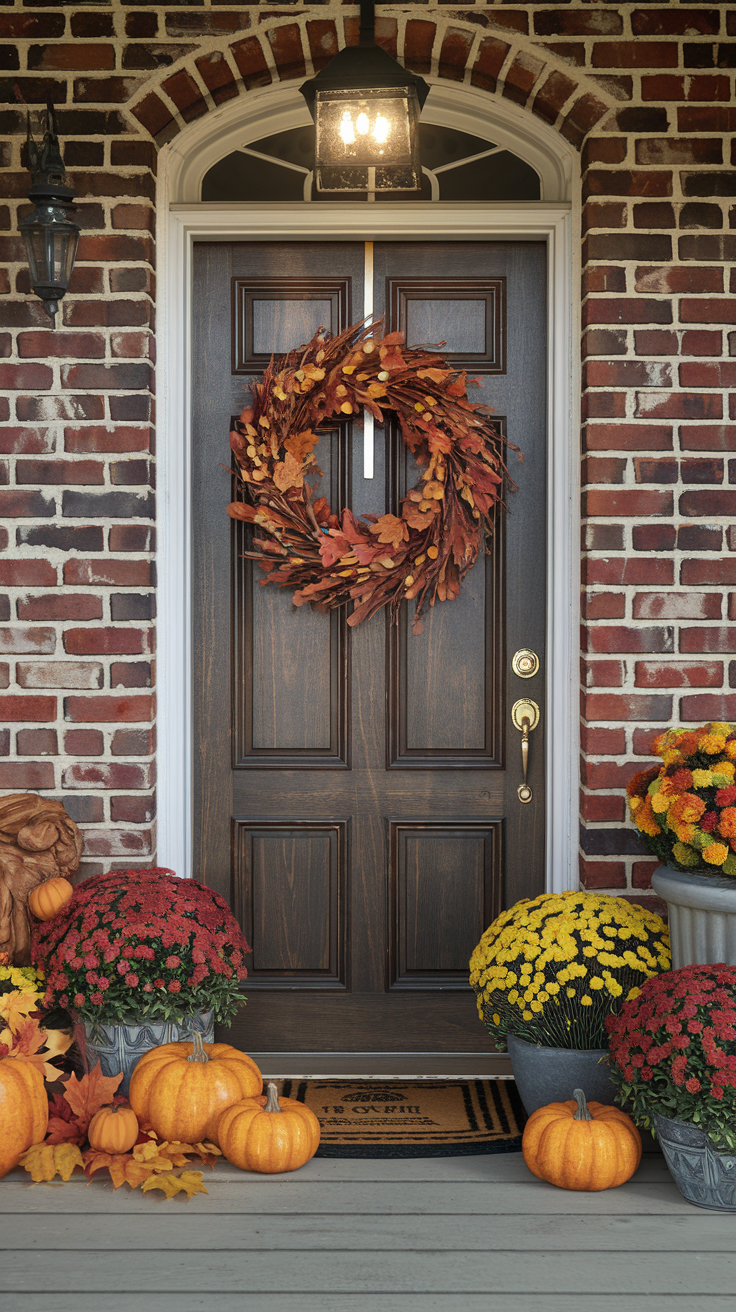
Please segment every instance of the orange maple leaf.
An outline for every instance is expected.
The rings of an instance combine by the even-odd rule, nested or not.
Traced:
[[[122,1073],[111,1077],[103,1076],[99,1059],[96,1066],[79,1080],[73,1072],[64,1083],[64,1097],[75,1115],[84,1126],[85,1131],[94,1115],[104,1106],[112,1103],[117,1089],[123,1077]]]

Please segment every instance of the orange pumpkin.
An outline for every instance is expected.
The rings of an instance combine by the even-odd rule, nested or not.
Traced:
[[[278,1099],[276,1085],[268,1083],[268,1097],[249,1098],[229,1108],[220,1115],[217,1129],[219,1144],[227,1160],[241,1169],[269,1173],[277,1173],[295,1170],[302,1166],[314,1156],[320,1142],[320,1124],[313,1112],[301,1102],[287,1098]]]
[[[256,1064],[244,1053],[225,1043],[203,1044],[200,1033],[194,1032],[193,1041],[166,1044],[150,1050],[138,1061],[130,1081],[129,1102],[139,1121],[151,1126],[161,1139],[193,1143],[208,1139],[216,1142],[217,1120],[226,1107],[259,1093],[262,1087],[262,1077]]]
[[[30,1146],[43,1140],[48,1126],[48,1102],[43,1076],[38,1068],[21,1058],[10,1057],[0,1060],[0,1179],[17,1165],[21,1156]]]
[[[130,1106],[112,1105],[101,1108],[92,1119],[88,1128],[88,1138],[90,1147],[98,1151],[113,1154],[127,1153],[135,1145],[139,1132],[138,1119]]]
[[[65,904],[71,899],[74,890],[67,879],[60,877],[56,877],[47,880],[36,886],[29,895],[28,902],[31,911],[36,918],[43,921],[51,920]]]
[[[533,1112],[525,1127],[522,1140],[522,1149],[525,1162],[534,1175],[561,1188],[584,1191],[597,1191],[621,1185],[631,1177],[639,1165],[642,1149],[640,1136],[631,1118],[618,1108],[593,1101],[587,1105],[583,1090],[575,1089],[573,1101],[552,1103]]]

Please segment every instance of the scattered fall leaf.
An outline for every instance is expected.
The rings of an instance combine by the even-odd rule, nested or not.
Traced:
[[[65,1182],[69,1180],[76,1166],[85,1167],[82,1154],[77,1144],[65,1143],[53,1145],[42,1142],[31,1146],[20,1158],[20,1163],[29,1174],[34,1182],[50,1182],[58,1173]]]
[[[169,1174],[159,1174],[148,1179],[142,1186],[142,1192],[149,1192],[155,1189],[162,1189],[167,1200],[183,1192],[188,1199],[199,1193],[209,1193],[203,1183],[202,1171],[184,1171],[181,1175]]]

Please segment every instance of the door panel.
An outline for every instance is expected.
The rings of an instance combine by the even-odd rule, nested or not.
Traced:
[[[205,243],[194,249],[194,459],[195,873],[230,899],[253,948],[245,1011],[236,1023],[234,1037],[257,1051],[489,1051],[467,980],[467,959],[481,932],[503,906],[543,889],[544,722],[532,737],[530,780],[535,801],[524,807],[515,794],[521,775],[520,739],[509,718],[510,703],[523,693],[543,704],[545,608],[545,249],[534,243],[383,243],[373,246],[374,303],[389,329],[402,328],[416,344],[435,345],[479,382],[470,398],[490,404],[527,463],[509,462],[521,485],[498,518],[489,552],[467,576],[459,599],[427,611],[424,634],[413,636],[405,607],[395,628],[381,614],[352,631],[343,612],[322,615],[293,607],[289,593],[261,585],[261,570],[243,556],[248,529],[227,519],[229,419],[246,404],[248,383],[275,352],[298,346],[321,324],[334,331],[362,317],[365,252],[360,243]],[[375,478],[362,477],[362,424],[356,420],[322,436],[316,458],[325,475],[319,493],[357,513],[395,511],[418,473],[394,423],[376,431]],[[510,672],[511,655],[520,646],[532,646],[543,665],[536,679],[522,681]]]

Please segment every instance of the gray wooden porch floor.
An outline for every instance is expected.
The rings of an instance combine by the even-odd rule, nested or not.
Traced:
[[[685,1312],[733,1312],[736,1289],[736,1216],[702,1211],[687,1204],[676,1190],[660,1154],[647,1154],[634,1179],[620,1189],[594,1194],[565,1192],[533,1179],[520,1154],[397,1161],[314,1160],[298,1173],[274,1177],[246,1175],[222,1162],[204,1178],[210,1192],[187,1202],[113,1188],[101,1180],[35,1185],[17,1170],[0,1182],[0,1304],[6,1312],[443,1312]]]

